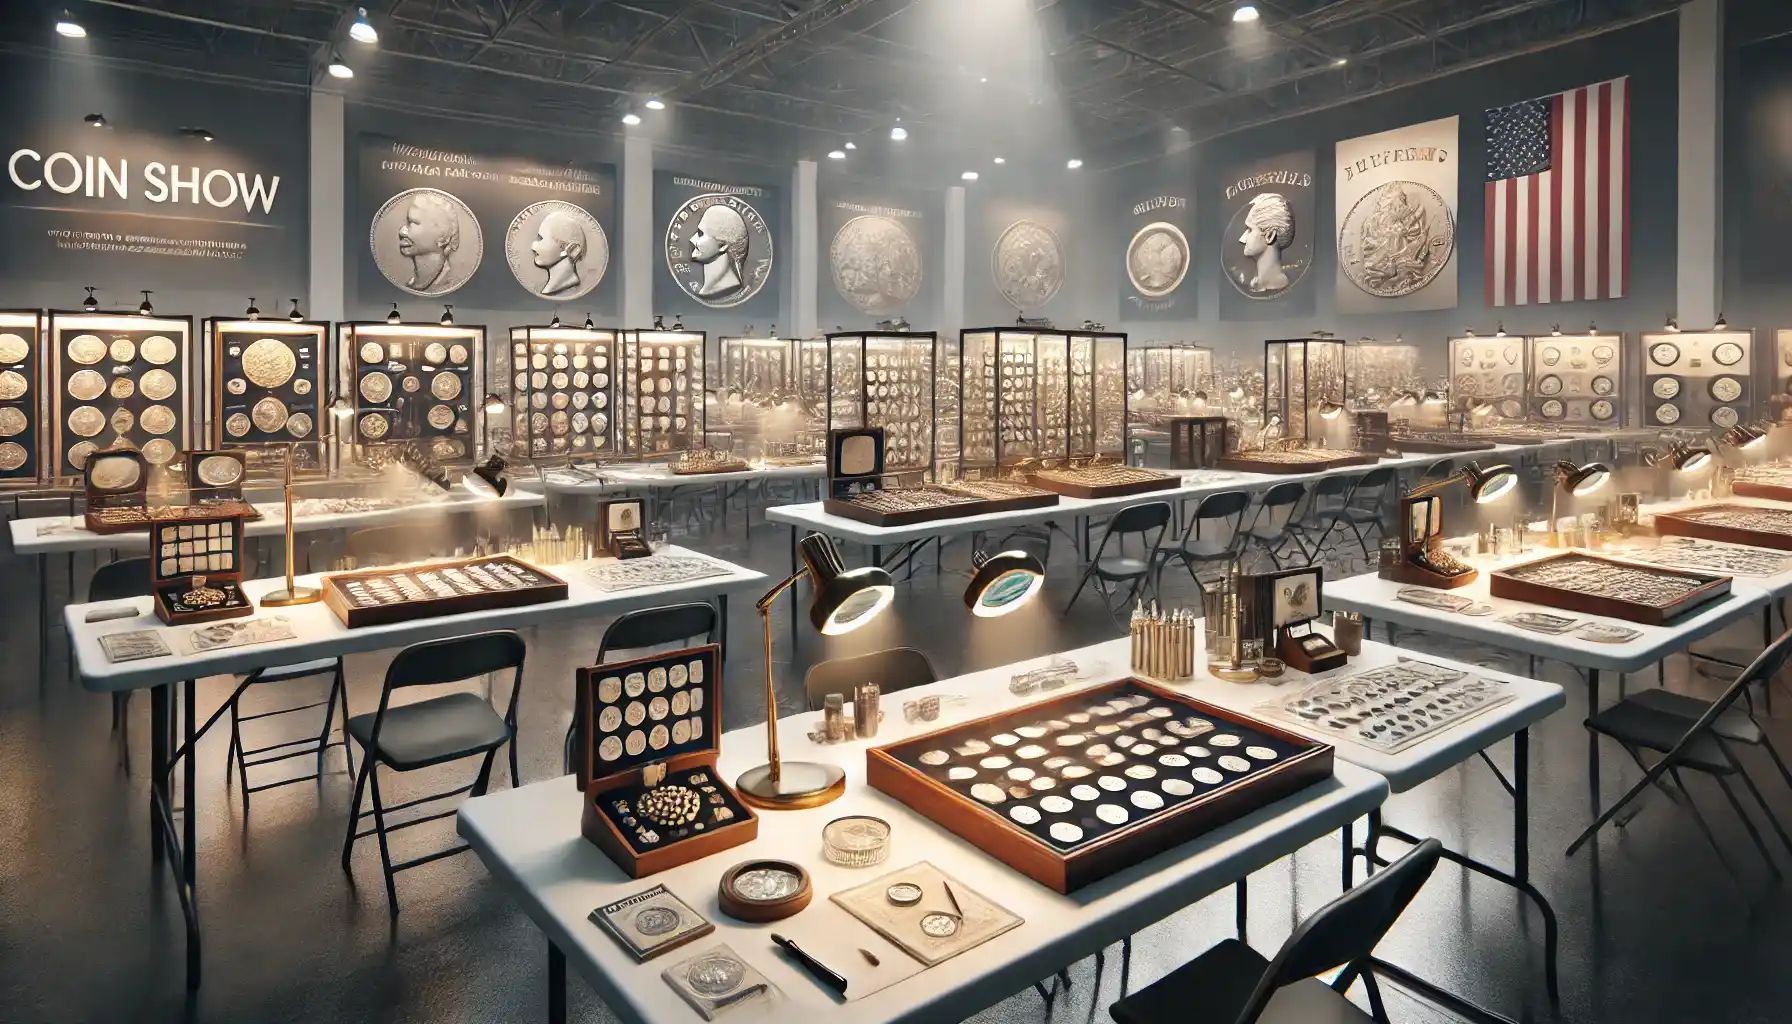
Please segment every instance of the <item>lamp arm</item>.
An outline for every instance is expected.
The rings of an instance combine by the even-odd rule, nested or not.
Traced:
[[[810,574],[806,566],[789,576],[775,586],[757,601],[756,609],[762,613],[767,613],[770,607],[778,597],[795,584]]]
[[[767,717],[767,758],[770,781],[775,784],[781,779],[781,763],[779,754],[776,693],[772,658],[773,640],[770,619],[770,608],[777,598],[803,578],[811,574],[806,566],[779,583],[755,603],[761,618],[764,644],[765,691]]]
[[[1439,492],[1452,485],[1464,482],[1466,478],[1465,472],[1452,473],[1449,477],[1422,486],[1409,491],[1406,496],[1408,499],[1425,497]]]

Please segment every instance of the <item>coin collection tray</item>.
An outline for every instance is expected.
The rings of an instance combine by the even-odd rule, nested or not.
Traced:
[[[155,611],[161,621],[175,625],[251,615],[255,610],[253,602],[241,589],[243,528],[240,520],[230,516],[195,518],[181,516],[172,518],[156,517],[151,521],[149,555]]]
[[[942,483],[938,487],[951,493],[978,499],[987,504],[981,512],[997,512],[1054,506],[1060,503],[1060,495],[1056,492],[1018,481],[1001,479],[961,480]]]
[[[916,487],[884,488],[863,491],[842,497],[828,497],[823,500],[824,510],[829,513],[876,526],[900,526],[977,514],[990,510],[984,500],[933,485],[924,485]]]
[[[867,751],[867,782],[1044,885],[1065,894],[1269,805],[1333,774],[1332,747],[1132,678],[1052,698]]]
[[[705,438],[705,366],[706,334],[699,332],[646,330],[621,332],[622,366],[619,400],[621,404],[623,450],[629,453],[677,452],[701,447]]]
[[[35,483],[42,478],[40,414],[40,385],[43,379],[44,350],[40,335],[40,315],[35,311],[0,311],[0,483]]]
[[[165,466],[190,444],[189,401],[191,318],[51,311],[50,318],[53,392],[51,398],[53,473],[58,476],[78,475],[91,453],[124,442],[141,451],[150,465]]]
[[[1792,501],[1792,466],[1776,465],[1737,468],[1731,482],[1731,492],[1738,497],[1751,497],[1787,501]]]
[[[1792,569],[1792,557],[1758,547],[1747,547],[1713,542],[1682,536],[1666,536],[1655,547],[1638,549],[1626,548],[1614,553],[1624,560],[1731,576],[1760,577],[1774,576]]]
[[[351,366],[357,439],[365,443],[413,440],[423,441],[428,456],[442,462],[470,457],[480,407],[485,327],[444,327],[430,324],[376,324],[346,323],[339,326],[344,360]]]
[[[526,327],[511,329],[513,381],[513,431],[524,451],[534,458],[563,455],[590,456],[606,454],[613,449],[611,428],[614,396],[616,345],[616,332],[576,328]]]
[[[1049,468],[1029,471],[1026,478],[1028,484],[1069,497],[1092,499],[1115,497],[1181,487],[1181,477],[1170,473],[1113,463],[1099,463],[1090,465]]]
[[[574,749],[581,752],[575,776],[585,798],[581,832],[635,879],[751,841],[757,834],[757,817],[715,770],[720,738],[722,681],[719,645],[712,644],[577,670]]]
[[[1475,337],[1455,337],[1449,340],[1449,356],[1451,371],[1450,405],[1452,409],[1473,408],[1482,402],[1492,407],[1493,422],[1525,420],[1526,394],[1525,338],[1513,336]]]
[[[1529,408],[1541,419],[1555,423],[1606,426],[1622,425],[1624,413],[1622,339],[1619,335],[1592,335],[1556,336],[1531,337],[1531,375]]]
[[[213,447],[320,440],[326,432],[323,417],[330,384],[327,350],[328,323],[208,318],[204,323],[210,374],[210,439]]]
[[[1416,432],[1394,432],[1389,439],[1390,445],[1396,450],[1407,453],[1426,454],[1449,454],[1491,450],[1496,446],[1494,441],[1471,438],[1457,433],[1444,431],[1420,431]]]
[[[1489,572],[1491,596],[1529,602],[1572,612],[1617,618],[1649,625],[1663,625],[1729,593],[1732,580],[1727,576],[1625,562],[1574,550]]]
[[[670,462],[669,469],[674,475],[699,475],[747,471],[750,467],[745,461],[729,452],[703,447],[680,453]]]
[[[1752,335],[1748,332],[1713,332],[1643,333],[1645,422],[1650,426],[1728,430],[1749,417],[1752,406]]]
[[[1449,730],[1486,711],[1514,699],[1510,686],[1454,669],[1416,661],[1407,661],[1321,681],[1256,705],[1255,712],[1316,732],[1391,754]]]
[[[500,608],[546,603],[567,599],[567,583],[532,565],[508,555],[495,555],[382,569],[331,574],[322,578],[324,600],[348,629]]]
[[[1792,510],[1731,504],[1717,504],[1655,513],[1654,522],[1657,535],[1675,535],[1760,548],[1792,551]]]
[[[1220,469],[1274,475],[1279,474],[1308,473],[1343,467],[1374,464],[1381,458],[1373,453],[1347,449],[1320,447],[1280,447],[1260,449],[1241,450],[1218,460],[1214,467]]]

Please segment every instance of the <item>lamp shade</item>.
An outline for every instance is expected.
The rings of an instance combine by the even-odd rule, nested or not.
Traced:
[[[1606,464],[1595,462],[1579,466],[1563,461],[1556,464],[1556,474],[1561,487],[1576,498],[1592,494],[1602,489],[1609,480],[1612,471]]]
[[[999,617],[1012,613],[1028,603],[1042,589],[1046,570],[1038,557],[1023,551],[1011,550],[992,556],[985,556],[980,552],[973,556],[974,574],[964,594],[965,605],[977,617]]]
[[[1711,452],[1705,448],[1688,446],[1683,442],[1675,445],[1671,453],[1674,468],[1682,472],[1695,472],[1705,468],[1711,462]]]
[[[877,565],[848,570],[832,540],[821,534],[809,534],[800,543],[801,555],[810,575],[814,591],[810,612],[811,624],[823,635],[840,635],[851,632],[866,624],[889,606],[894,596],[894,585],[889,573]]]
[[[1497,464],[1484,469],[1471,462],[1463,471],[1471,496],[1476,503],[1488,503],[1506,495],[1516,486],[1518,477],[1511,465]]]
[[[476,466],[473,470],[462,477],[462,484],[471,492],[481,497],[490,498],[500,498],[507,492],[508,480],[505,474],[506,464],[500,457],[494,455],[486,463]]]

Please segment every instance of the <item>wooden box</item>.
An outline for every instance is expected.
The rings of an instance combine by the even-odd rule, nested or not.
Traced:
[[[1732,581],[1730,577],[1618,561],[1579,551],[1571,551],[1492,571],[1490,575],[1490,596],[1534,603],[1571,612],[1617,618],[1649,625],[1664,625],[1730,593]],[[1670,577],[1693,585],[1673,600],[1650,605],[1629,599],[1620,592],[1591,592],[1525,578],[1530,573],[1549,566],[1570,571],[1584,563],[1588,569],[1615,569],[1644,576]]]
[[[1445,439],[1405,436],[1397,434],[1391,436],[1390,443],[1396,450],[1406,453],[1421,454],[1450,454],[1492,450],[1495,446],[1494,442],[1470,439]]]
[[[547,603],[568,598],[568,584],[551,574],[506,554],[333,574],[322,577],[323,599],[348,629],[501,608]]]
[[[1060,503],[1060,494],[1017,481],[992,479],[988,480],[965,480],[943,483],[938,486],[948,492],[984,502],[977,514],[1013,511],[1055,506]]]
[[[230,450],[201,450],[184,453],[189,503],[204,509],[224,510],[247,521],[260,521],[262,514],[243,499],[243,486],[247,473],[247,454],[243,449]]]
[[[844,497],[823,497],[823,508],[828,513],[875,526],[902,526],[972,515],[993,511],[986,501],[946,490],[935,484],[912,488],[879,488]],[[925,496],[929,504],[911,508],[877,508],[872,502],[900,500],[905,495]]]
[[[1717,504],[1654,514],[1655,533],[1662,536],[1675,535],[1720,542],[1786,551],[1792,551],[1792,510],[1725,504]],[[1748,524],[1730,523],[1712,520],[1727,515],[1747,515],[1756,522]]]
[[[99,534],[113,534],[143,529],[150,524],[147,502],[149,464],[140,452],[130,447],[95,452],[87,458],[83,468],[85,499],[85,525],[89,531]]]
[[[653,554],[644,536],[646,525],[646,509],[644,499],[628,498],[599,502],[594,532],[595,547],[619,559],[646,557]]]
[[[1792,482],[1781,484],[1753,481],[1737,480],[1732,483],[1731,492],[1738,497],[1749,497],[1792,502]]]
[[[162,621],[171,625],[201,623],[254,614],[254,602],[241,590],[242,575],[243,525],[239,516],[218,516],[207,519],[178,514],[153,518],[149,525],[149,556],[155,612]],[[205,594],[210,600],[194,601],[196,594]]]
[[[1346,665],[1349,656],[1326,635],[1310,630],[1306,632],[1283,630],[1277,648],[1278,656],[1292,669],[1310,674],[1315,674]]]
[[[1068,893],[1148,859],[1332,776],[1332,747],[1137,679],[1126,679],[1034,703],[867,751],[867,780],[872,785],[1027,876],[1059,892]],[[1092,754],[1090,750],[1129,733],[1140,741],[1127,753]],[[1220,767],[1221,757],[1242,759],[1244,770]],[[1016,781],[1011,765],[1028,768],[1031,781]],[[1122,731],[1098,735],[1095,729],[1110,723]],[[1056,777],[1050,788],[1037,787],[1038,779]],[[1085,784],[1096,793],[1088,800],[1078,788]]]
[[[1445,562],[1442,550],[1442,504],[1439,495],[1400,498],[1399,513],[1403,531],[1398,556],[1393,562],[1380,566],[1378,577],[1403,584],[1440,589],[1458,589],[1478,579],[1479,571],[1466,565],[1461,572],[1443,570],[1450,564],[1459,564],[1452,558]]]
[[[577,670],[574,741],[580,753],[575,777],[584,795],[581,832],[633,878],[641,878],[751,841],[757,834],[757,816],[716,772],[721,728],[721,647],[714,644]],[[649,790],[671,786],[697,795],[698,810],[692,822],[670,826],[647,819],[638,802]]]
[[[1381,458],[1375,454],[1342,449],[1304,449],[1299,454],[1283,451],[1250,451],[1232,454],[1215,463],[1215,469],[1272,475],[1307,474],[1339,468],[1376,464]]]
[[[1053,491],[1064,496],[1085,499],[1099,499],[1181,488],[1181,476],[1143,468],[1111,464],[1097,466],[1042,470],[1029,474],[1027,482],[1035,487]]]

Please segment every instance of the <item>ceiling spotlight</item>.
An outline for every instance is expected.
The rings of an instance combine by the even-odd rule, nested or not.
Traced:
[[[987,76],[979,76],[979,84],[987,84],[988,80]]]
[[[89,127],[98,128],[103,128],[107,127],[107,122],[103,114],[97,113],[93,113],[85,116],[84,121]]]
[[[355,76],[352,68],[348,66],[339,53],[333,53],[327,68],[328,73],[331,77],[339,79],[351,79]]]
[[[638,125],[642,123],[641,117],[633,112],[630,112],[623,115],[621,120],[625,125],[632,126]]]
[[[1260,16],[1256,7],[1250,4],[1243,4],[1234,11],[1232,19],[1235,23],[1249,23],[1257,21]]]
[[[440,325],[446,327],[450,327],[454,325],[454,321],[451,304],[445,304],[443,312],[439,320]]]
[[[560,329],[563,325],[559,315],[556,311],[549,324],[549,329]]]
[[[1067,161],[1067,168],[1073,170],[1083,167],[1083,161],[1079,158],[1072,158]]]
[[[87,294],[82,303],[83,309],[90,313],[99,309],[99,302],[94,294],[96,288],[93,286],[84,286]]]
[[[1495,337],[1502,338],[1508,336],[1503,326],[1503,321],[1496,324],[1496,332]]]
[[[1722,331],[1728,329],[1728,325],[1724,315],[1720,312],[1713,326],[1713,330]]]
[[[1667,318],[1664,324],[1664,330],[1674,333],[1678,333],[1680,329],[1676,319],[1671,313]]]
[[[898,122],[896,125],[891,128],[889,136],[893,141],[902,141],[908,139],[908,131]]]
[[[257,308],[255,299],[252,295],[249,299],[249,303],[245,311],[245,316],[251,320],[258,320],[262,312]]]
[[[1333,61],[1333,67],[1342,67],[1348,65],[1348,58],[1340,56]]]
[[[349,33],[350,38],[361,43],[372,44],[378,42],[378,33],[368,20],[366,9],[362,7],[357,9],[357,18],[350,28]]]
[[[1551,335],[1555,337],[1562,337],[1562,332],[1559,325],[1551,325]]]
[[[588,331],[595,331],[596,326],[592,317],[588,314],[584,322],[584,329]]]
[[[391,309],[386,316],[386,322],[389,324],[397,324],[401,322],[401,315],[397,303],[394,302]]]
[[[851,141],[847,141],[844,145],[844,150],[856,150],[857,147],[855,142]]]
[[[288,321],[298,323],[303,321],[304,317],[299,305],[299,300],[291,297],[290,301],[292,307],[288,314]]]
[[[846,154],[844,150],[837,149],[835,150],[831,150],[827,155],[829,159],[836,160],[845,160]]]
[[[153,291],[145,290],[141,292],[144,297],[142,302],[138,308],[138,314],[147,317],[154,315],[154,310],[149,297]]]
[[[75,21],[71,13],[65,9],[61,14],[55,26],[56,33],[64,37],[77,39],[86,37],[87,33],[84,27]]]
[[[970,171],[969,170],[962,172],[961,179],[965,181],[975,181],[979,179],[979,174],[975,171]]]
[[[1006,161],[1004,157],[1000,156],[993,157],[993,163],[997,165],[1004,165]]]
[[[645,108],[649,110],[656,111],[664,110],[666,107],[666,103],[658,97],[650,97],[644,103]]]

